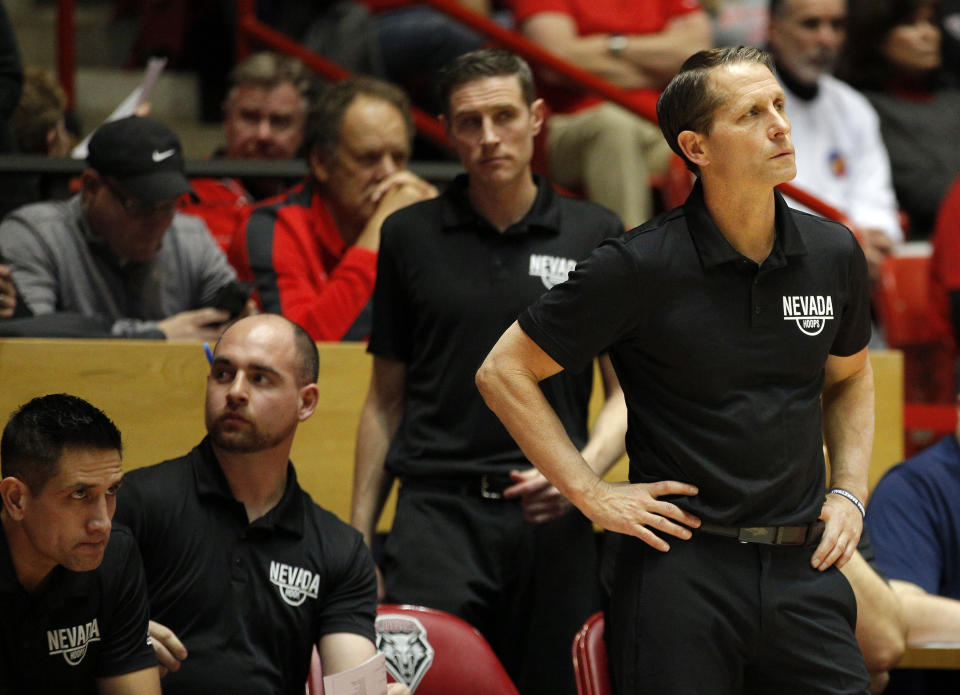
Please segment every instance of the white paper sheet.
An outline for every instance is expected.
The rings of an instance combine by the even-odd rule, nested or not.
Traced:
[[[155,85],[167,62],[167,57],[151,57],[148,62],[143,80],[116,108],[104,121],[105,123],[132,115],[137,107],[145,101]],[[93,133],[91,132],[78,144],[74,148],[71,153],[71,157],[75,159],[86,159],[88,152],[88,143]]]
[[[328,676],[324,676],[323,681],[325,695],[387,695],[385,658],[383,653],[378,653],[365,662],[351,669]]]

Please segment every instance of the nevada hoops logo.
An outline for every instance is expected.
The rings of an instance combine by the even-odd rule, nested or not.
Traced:
[[[794,321],[801,332],[809,336],[815,336],[820,334],[826,325],[826,321],[834,319],[834,310],[831,296],[782,296],[784,321]]]
[[[77,626],[57,629],[47,631],[49,656],[62,655],[67,664],[71,666],[76,666],[80,664],[86,655],[89,644],[101,640],[98,622],[96,618],[91,621]]]
[[[434,649],[427,640],[427,633],[420,621],[415,618],[400,614],[384,614],[378,616],[375,623],[377,650],[384,653],[386,668],[395,680],[404,684],[409,688],[412,695],[432,664],[434,656]]]
[[[567,280],[569,274],[575,267],[577,263],[575,260],[553,256],[537,254],[531,254],[529,260],[529,275],[533,277],[539,277],[548,291],[554,286]]]
[[[288,605],[296,607],[302,605],[307,597],[315,599],[318,597],[320,578],[318,574],[302,568],[292,566],[282,563],[271,561],[269,574],[270,582],[278,588],[281,597]]]

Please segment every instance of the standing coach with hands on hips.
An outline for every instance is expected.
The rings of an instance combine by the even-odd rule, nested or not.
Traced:
[[[530,459],[558,489],[593,521],[627,536],[621,545],[609,615],[611,663],[619,692],[724,695],[735,693],[866,694],[869,679],[853,632],[857,608],[851,586],[839,570],[854,553],[861,531],[873,426],[873,380],[866,347],[871,333],[865,259],[853,235],[841,225],[790,209],[773,187],[794,177],[796,168],[783,95],[764,52],[749,46],[699,52],[688,59],[658,101],[659,122],[669,144],[699,176],[687,203],[600,247],[562,283],[521,314],[495,345],[476,376],[482,394]],[[585,464],[539,391],[537,382],[564,369],[580,369],[601,351],[609,351],[624,391],[629,413],[630,484],[606,483]],[[825,489],[821,428],[832,460],[830,490]]]

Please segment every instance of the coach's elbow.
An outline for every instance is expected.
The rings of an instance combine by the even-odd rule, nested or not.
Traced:
[[[475,375],[475,383],[481,395],[489,405],[491,397],[502,387],[502,373],[498,368],[498,359],[495,348],[484,360]]]

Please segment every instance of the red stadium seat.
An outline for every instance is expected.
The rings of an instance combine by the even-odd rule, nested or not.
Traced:
[[[393,679],[405,683],[415,695],[518,695],[518,691],[489,645],[479,632],[463,620],[445,612],[416,606],[384,604],[379,607],[376,625],[378,650],[386,654],[388,673]]]
[[[574,639],[572,651],[575,678],[579,695],[610,695],[612,691],[604,635],[604,616],[601,611],[589,617]]]
[[[913,255],[894,255],[885,260],[873,297],[879,323],[887,345],[904,353],[905,452],[909,457],[947,432],[938,424],[941,419],[924,417],[932,405],[939,404],[944,412],[954,412],[954,376],[955,348],[948,328],[934,310],[929,291],[930,256],[928,251]]]
[[[925,253],[920,255],[894,256],[888,257],[881,269],[881,275],[874,293],[875,303],[886,342],[892,348],[901,348],[940,342],[946,338],[941,322],[933,314],[929,293],[930,255]]]

